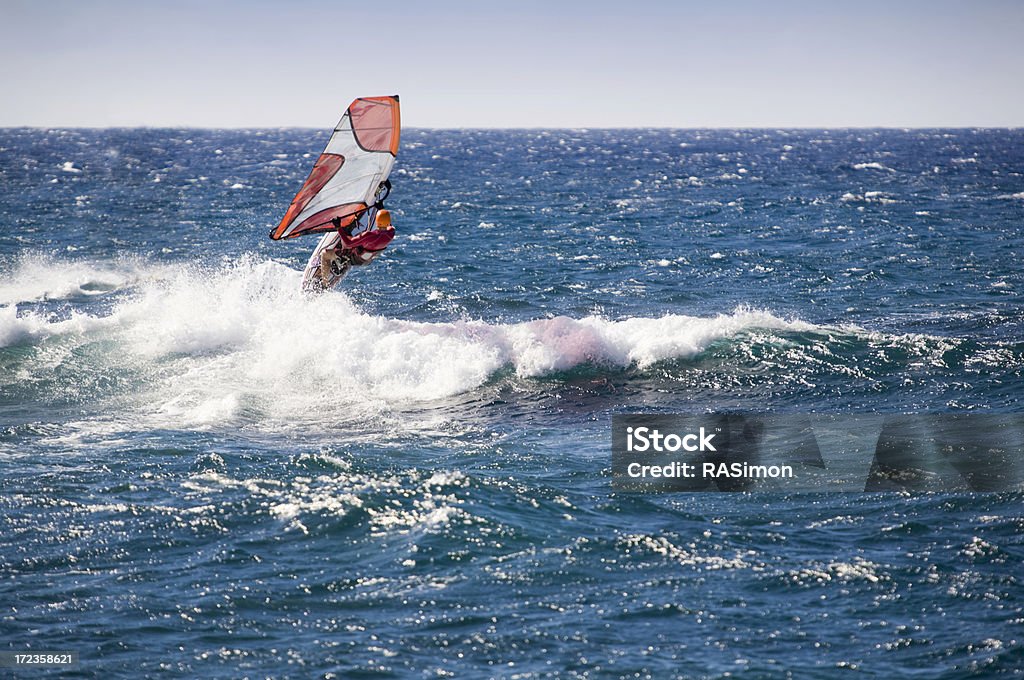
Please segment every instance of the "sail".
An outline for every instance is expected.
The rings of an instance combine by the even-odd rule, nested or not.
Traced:
[[[400,134],[400,115],[399,100],[397,96],[359,98],[352,102],[336,127],[324,151],[316,161],[308,177],[278,226],[270,232],[270,238],[276,240],[296,237],[301,235],[329,231],[335,228],[331,220],[340,218],[342,227],[352,224],[371,206],[378,188],[389,176],[398,151]]]

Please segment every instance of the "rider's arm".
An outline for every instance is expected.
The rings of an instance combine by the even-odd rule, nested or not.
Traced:
[[[352,247],[355,242],[358,238],[351,235],[351,228],[339,231],[339,240],[341,246],[347,249]]]

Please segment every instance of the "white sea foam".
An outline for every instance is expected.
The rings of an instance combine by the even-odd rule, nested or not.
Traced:
[[[0,346],[56,336],[63,347],[100,344],[108,354],[91,358],[91,371],[116,373],[127,366],[150,378],[144,393],[137,395],[140,409],[170,425],[201,427],[234,422],[248,412],[270,420],[315,417],[328,420],[341,409],[370,411],[443,398],[478,388],[505,366],[525,380],[587,364],[646,367],[660,361],[695,356],[715,341],[757,329],[805,331],[817,328],[801,321],[782,319],[767,312],[742,308],[710,318],[673,314],[655,318],[556,317],[512,324],[466,320],[426,323],[364,313],[343,291],[310,298],[299,292],[300,272],[275,262],[250,259],[212,271],[186,265],[155,266],[146,276],[136,263],[83,265],[76,271],[51,266],[52,280],[36,282],[32,267],[4,292],[7,300],[38,299],[53,291],[74,291],[78,281],[109,277],[112,286],[131,286],[101,314],[73,313],[58,320],[9,305],[0,308]]]
[[[895,172],[894,170],[878,162],[867,162],[863,163],[858,163],[853,165],[852,167],[857,170],[876,170],[888,172]]]
[[[833,581],[848,582],[861,580],[876,584],[887,579],[887,576],[878,574],[878,565],[862,558],[856,557],[850,562],[833,561],[823,565],[814,565],[788,572],[787,577],[795,583],[823,583]]]
[[[23,343],[34,342],[47,337],[65,335],[82,335],[98,328],[111,325],[110,320],[81,314],[72,314],[69,318],[61,320],[51,320],[41,314],[30,312],[20,314],[16,305],[0,306],[0,347],[8,347]]]
[[[885,193],[880,191],[867,191],[863,194],[857,194],[848,192],[843,194],[840,198],[840,202],[849,203],[871,203],[890,204],[897,203],[897,200]]]
[[[8,305],[46,300],[60,300],[101,294],[124,287],[142,277],[142,269],[136,262],[127,260],[110,263],[62,262],[56,263],[39,256],[26,256],[10,264],[10,276],[5,270],[0,278],[0,305]]]
[[[753,555],[752,551],[745,554],[738,552],[731,556],[717,554],[712,550],[704,552],[678,546],[666,537],[642,534],[630,534],[622,537],[616,541],[616,547],[631,559],[644,559],[651,555],[667,558],[686,566],[707,570],[734,570],[751,568],[752,564],[743,558]]]

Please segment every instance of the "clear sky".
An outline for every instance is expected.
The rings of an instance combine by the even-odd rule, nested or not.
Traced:
[[[202,127],[329,126],[355,96],[399,93],[403,103],[403,124],[410,127],[649,127],[1024,126],[1024,0],[752,1],[555,0],[502,2],[455,0],[356,2],[316,0],[223,0],[133,1],[0,0],[0,126],[195,126]]]

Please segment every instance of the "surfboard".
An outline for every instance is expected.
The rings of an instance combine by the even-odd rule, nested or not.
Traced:
[[[348,271],[348,266],[336,273],[333,268],[330,276],[325,282],[321,276],[321,260],[324,250],[336,248],[340,239],[339,232],[334,231],[323,234],[308,261],[304,271],[302,286],[303,291],[307,292],[316,293],[333,288],[344,278]]]

